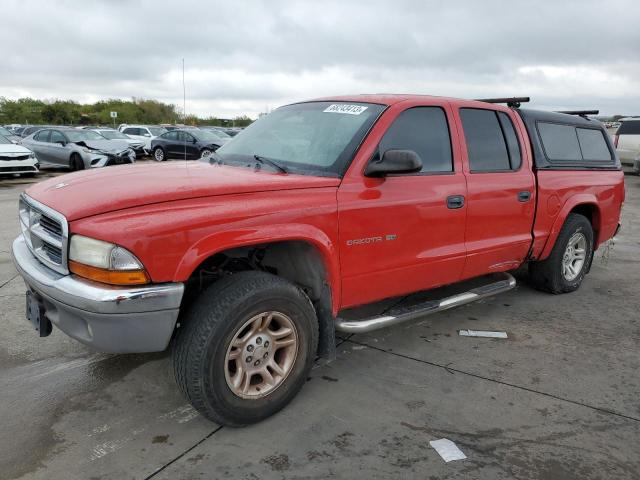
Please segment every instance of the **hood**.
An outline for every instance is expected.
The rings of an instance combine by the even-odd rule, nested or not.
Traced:
[[[33,185],[25,191],[31,197],[61,213],[70,221],[94,215],[148,204],[219,195],[238,194],[279,190],[325,187],[337,187],[341,179],[289,174],[272,173],[265,170],[256,171],[250,168],[226,166],[197,161],[193,162],[173,162],[158,164],[137,164],[103,168],[77,172],[46,180]]]
[[[110,140],[106,139],[104,140],[90,140],[92,141],[85,140],[76,142],[72,142],[81,146],[85,146],[91,149],[99,150],[105,152],[114,153],[118,153],[129,148],[129,143],[125,140]]]
[[[30,154],[31,150],[23,146],[16,144],[6,144],[2,143],[4,144],[0,144],[0,154],[12,154],[21,155]]]

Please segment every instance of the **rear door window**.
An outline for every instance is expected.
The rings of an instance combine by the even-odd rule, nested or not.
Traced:
[[[520,168],[522,162],[521,157],[521,151],[517,135],[515,129],[511,120],[507,114],[503,112],[498,112],[498,116],[506,141],[508,149],[510,160],[511,169],[516,170]]]
[[[460,112],[467,148],[470,170],[474,172],[500,171],[511,170],[508,149],[503,131],[495,111],[482,109],[462,108]]]
[[[43,142],[47,142],[49,141],[50,131],[48,130],[42,130],[38,132],[37,132],[34,138],[37,141]]]
[[[580,147],[574,126],[542,122],[538,122],[537,126],[546,156],[549,160],[564,161],[577,161],[582,160]]]
[[[401,112],[386,132],[379,145],[379,154],[383,155],[385,151],[395,149],[415,151],[420,157],[423,165],[420,173],[444,173],[453,171],[453,165],[450,135],[446,115],[441,107],[414,107]]]
[[[123,131],[123,133],[130,135],[141,135],[140,129],[138,128],[128,127],[130,128],[125,128]]]
[[[576,128],[577,135],[581,150],[583,159],[589,161],[604,161],[611,160],[612,156],[605,139],[601,130],[597,129]]]

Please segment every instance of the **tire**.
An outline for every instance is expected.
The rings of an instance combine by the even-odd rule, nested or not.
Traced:
[[[72,153],[72,154],[70,158],[70,168],[72,171],[76,171],[83,170],[85,166],[84,167],[84,162],[81,157],[78,153]]]
[[[579,288],[585,276],[589,272],[594,253],[593,248],[594,236],[590,221],[582,215],[571,213],[567,218],[560,232],[549,257],[543,261],[529,263],[529,274],[531,283],[536,289],[556,294],[572,292]],[[565,258],[574,258],[582,248],[567,249],[570,245],[581,245],[581,240],[578,244],[574,241],[584,239],[584,258],[582,262],[575,260],[571,269],[565,269]]]
[[[212,154],[213,150],[205,148],[201,150],[201,158],[206,158],[210,156]]]
[[[301,289],[284,279],[264,272],[251,271],[234,274],[220,280],[201,293],[183,317],[172,347],[172,358],[176,380],[184,395],[203,416],[219,424],[238,427],[258,422],[274,414],[287,405],[304,385],[316,355],[318,340],[318,323],[315,311],[309,299]],[[281,340],[273,338],[271,347],[276,351],[267,351],[267,336],[258,344],[261,335],[268,330],[259,330],[253,335],[251,328],[256,322],[248,323],[258,317],[265,319],[259,322],[278,326],[276,333],[284,332],[280,319],[290,322],[292,333]],[[272,360],[282,363],[282,376],[272,369],[267,371],[276,376],[273,386],[268,386],[262,374],[245,375],[249,380],[233,391],[234,378],[242,378],[240,365],[246,365],[246,369],[267,368]],[[278,347],[278,343],[289,342],[292,334],[296,338],[295,354],[291,346]],[[254,338],[238,348],[231,345],[242,341],[241,337]],[[245,384],[249,386],[242,395],[239,391]],[[266,311],[275,318],[270,323]],[[265,357],[265,364],[255,367]],[[236,354],[238,359],[230,360]],[[264,385],[263,394],[259,389]]]
[[[166,160],[166,153],[163,148],[159,147],[156,147],[153,151],[153,157],[155,161],[161,162]]]

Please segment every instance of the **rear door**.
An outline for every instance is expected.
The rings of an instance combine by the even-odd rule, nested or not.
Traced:
[[[45,163],[50,163],[49,138],[50,134],[50,130],[41,130],[33,136],[32,142],[27,142],[27,147],[34,151],[39,161]]]
[[[358,305],[458,281],[463,269],[465,258],[464,236],[466,213],[464,202],[466,186],[450,108],[445,101],[434,100],[427,105],[414,105],[407,108],[395,104],[379,122],[390,124],[380,139],[371,161],[391,149],[411,150],[417,152],[424,164],[420,173],[388,175],[382,178],[364,177],[362,163],[353,166],[345,177],[338,191],[340,257],[342,276],[342,307]]]
[[[466,243],[467,258],[462,277],[470,278],[492,272],[509,270],[518,267],[526,258],[532,242],[532,228],[535,211],[535,180],[528,156],[523,154],[524,138],[520,129],[515,127],[520,124],[514,113],[510,110],[471,108],[459,108],[457,119],[464,141],[462,146],[465,158],[464,170],[467,182],[467,194]]]

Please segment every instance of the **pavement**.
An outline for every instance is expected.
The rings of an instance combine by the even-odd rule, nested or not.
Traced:
[[[518,274],[518,287],[510,292],[412,323],[372,333],[339,339],[337,360],[316,365],[302,391],[286,409],[260,424],[240,429],[221,427],[201,418],[182,397],[174,383],[168,354],[109,355],[92,352],[55,329],[51,336],[40,340],[24,318],[24,285],[10,261],[10,243],[18,233],[17,204],[18,194],[33,180],[0,180],[0,371],[0,479],[110,479],[283,478],[558,479],[640,479],[640,294],[640,177],[627,176],[623,229],[613,250],[600,249],[582,288],[573,294],[554,296],[538,292],[527,286],[525,274]],[[428,442],[442,437],[454,441],[468,459],[445,463]],[[507,331],[509,339],[459,337],[459,329]]]

